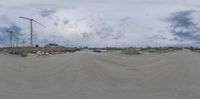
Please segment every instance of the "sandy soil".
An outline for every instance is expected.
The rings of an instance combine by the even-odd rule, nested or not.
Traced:
[[[106,53],[101,54],[83,51],[82,52],[70,53],[54,56],[44,57],[34,56],[30,56],[26,58],[22,58],[17,56],[0,55],[0,99],[200,99],[200,54],[192,52],[186,51],[180,51],[175,53],[157,54],[148,54],[137,56],[139,55],[133,56],[116,54]]]

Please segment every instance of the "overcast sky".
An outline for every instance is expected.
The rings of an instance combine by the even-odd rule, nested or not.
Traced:
[[[200,1],[198,0],[137,0],[0,0],[0,46],[9,46],[9,36],[6,30],[14,30],[16,38],[20,38],[20,42],[24,40],[29,44],[30,32],[30,24],[27,20],[19,19],[18,16],[23,16],[35,19],[47,27],[48,28],[43,28],[38,24],[34,22],[34,44],[58,43],[67,46],[93,46],[97,47],[112,46],[163,46],[168,45],[191,44],[196,44],[200,43]]]

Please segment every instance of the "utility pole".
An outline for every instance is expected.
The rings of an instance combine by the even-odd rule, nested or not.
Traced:
[[[25,41],[23,39],[22,43],[22,47],[25,47]]]
[[[10,47],[12,48],[13,47],[12,43],[13,31],[11,31],[7,30],[8,34],[9,32],[10,38]]]
[[[43,27],[46,28],[46,27],[37,21],[33,19],[25,17],[21,17],[21,15],[19,18],[25,19],[30,21],[30,46],[33,47],[33,22],[37,23]]]
[[[19,47],[19,38],[16,38],[17,42],[16,43],[16,47]]]
[[[33,19],[30,19],[30,46],[33,47]]]

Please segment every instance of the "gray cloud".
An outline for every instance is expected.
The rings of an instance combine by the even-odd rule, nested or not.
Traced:
[[[54,26],[58,27],[57,26],[59,25],[57,21],[55,21],[54,24]]]
[[[116,23],[115,25],[111,25],[109,22],[108,20],[108,22],[106,21],[107,22],[103,21],[104,22],[100,21],[100,23],[95,24],[88,26],[94,31],[90,32],[85,32],[81,33],[82,37],[85,38],[92,38],[96,37],[101,39],[104,40],[118,40],[124,38],[127,31],[126,30],[128,27],[130,23],[129,20],[132,18],[128,17],[123,17],[125,18],[122,18],[118,20],[114,23]],[[83,18],[81,19],[77,19],[79,20],[75,22],[77,22],[84,21],[88,19],[89,18]]]
[[[187,41],[200,42],[200,33],[199,35],[200,28],[194,21],[194,19],[193,14],[195,13],[199,13],[199,12],[191,10],[187,10],[189,11],[183,11],[177,12],[171,15],[167,20],[171,24],[170,28],[170,32],[175,36],[175,39],[173,40],[180,41]]]
[[[172,41],[172,43],[176,41],[193,41],[195,42],[200,41],[198,32],[199,28],[198,21],[194,21],[194,16],[192,15],[198,11],[183,11],[172,14],[167,20],[171,25],[170,30],[166,30],[166,22],[160,21],[159,19],[165,18],[171,13],[177,11],[177,9],[182,10],[191,8],[186,4],[190,4],[195,9],[199,9],[194,6],[200,2],[197,0],[192,1],[194,2],[187,1],[167,0],[169,1],[152,0],[148,1],[142,0],[98,0],[95,1],[87,0],[83,2],[80,0],[73,0],[69,2],[69,0],[43,0],[45,1],[37,0],[29,1],[25,0],[13,1],[12,4],[5,0],[0,3],[6,7],[0,8],[0,22],[1,20],[0,28],[6,27],[2,24],[8,24],[12,22],[15,22],[22,26],[29,36],[29,24],[25,21],[18,20],[18,16],[24,16],[31,17],[36,19],[47,27],[47,29],[39,28],[41,27],[34,26],[34,34],[40,34],[40,39],[37,40],[42,42],[53,41],[57,41],[53,38],[62,39],[59,37],[55,37],[51,36],[49,37],[47,36],[54,33],[51,31],[57,31],[56,35],[61,36],[63,40],[69,39],[78,40],[82,39],[85,44],[93,42],[94,43],[103,43],[100,41],[106,40],[112,43],[118,43],[115,41],[125,41],[132,45],[139,43],[145,45],[148,37],[152,36],[152,39],[159,41],[162,40],[163,44]],[[85,40],[85,38],[95,38],[90,40],[92,41]],[[158,35],[161,33],[166,33],[161,36]],[[164,32],[157,32],[161,29]],[[24,36],[25,39],[28,39],[28,36]],[[174,39],[170,39],[174,36]],[[5,26],[8,28],[10,26]],[[167,38],[169,40],[164,40]]]
[[[7,30],[12,31],[13,31],[13,37],[14,39],[19,38],[21,38],[19,37],[23,35],[22,32],[22,28],[17,25],[18,24],[12,23],[7,26],[1,27],[0,28],[0,42],[3,43],[7,42],[9,39],[8,40],[9,34],[8,35]]]
[[[167,38],[162,35],[155,35],[150,37],[147,39],[154,40],[169,40]]]
[[[129,16],[125,17],[120,20],[122,22],[118,25],[124,26],[126,26],[130,25],[129,22],[131,19],[131,17],[127,17]]]
[[[3,8],[5,6],[1,5],[0,4],[0,8]]]
[[[80,18],[79,20],[78,18],[74,24],[75,24],[75,27],[78,27],[78,24],[83,21],[86,21],[88,19],[86,18]]]
[[[56,13],[56,9],[42,9],[42,12],[41,10],[40,14],[42,17],[46,17],[50,16],[55,13]]]
[[[123,30],[115,30],[115,28],[110,26],[105,26],[103,27],[94,29],[94,32],[92,33],[87,32],[81,33],[81,34],[83,38],[98,37],[103,40],[104,39],[111,39],[109,40],[116,39],[114,40],[120,39],[124,37],[124,35],[122,31]]]
[[[5,43],[8,39],[6,38],[8,38],[8,34],[6,32],[7,28],[5,27],[0,27],[0,41],[1,43]]]
[[[0,12],[2,12],[2,10],[3,6],[1,4],[0,6]]]
[[[2,14],[1,16],[0,14],[0,19],[1,23],[6,23],[11,19],[7,16],[9,15]]]
[[[124,37],[125,37],[123,32],[122,31],[118,31],[117,34],[114,35],[113,39],[117,39],[115,40],[120,39]]]
[[[114,30],[112,27],[102,27],[101,29],[97,30],[95,30],[95,34],[101,38],[103,39],[108,38],[113,36],[113,34],[112,34]]]
[[[12,22],[8,28],[7,26],[7,29],[13,31],[14,32],[14,36],[17,37],[21,35],[22,35],[22,28],[17,25],[18,24],[13,23]]]
[[[70,22],[69,21],[67,18],[66,20],[64,20],[63,24],[66,25]]]
[[[80,34],[83,36],[81,37],[86,38],[91,37],[91,34],[86,32]]]

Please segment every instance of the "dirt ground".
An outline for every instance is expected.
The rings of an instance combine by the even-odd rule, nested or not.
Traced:
[[[69,53],[53,56],[42,56],[30,55],[25,58],[0,54],[0,98],[3,99],[200,99],[200,53],[191,52],[187,50],[162,54],[127,55],[108,53],[95,53],[87,51],[82,51],[74,53]]]

